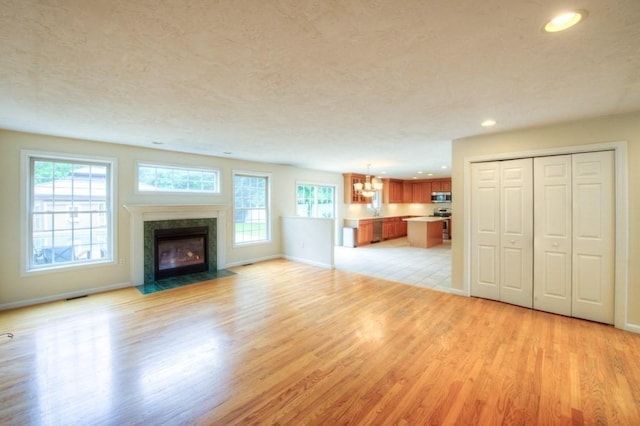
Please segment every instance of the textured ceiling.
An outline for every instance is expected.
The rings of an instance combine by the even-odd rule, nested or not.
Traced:
[[[451,139],[467,136],[587,117],[640,110],[640,0],[482,0],[315,0],[183,0],[0,0],[0,128],[293,165],[321,170],[364,172],[370,162],[372,174],[387,171],[390,177],[411,177],[419,170],[440,175],[449,175]],[[540,29],[551,16],[571,6],[588,10],[589,18],[567,32],[550,35]],[[490,130],[478,126],[486,118],[495,118],[499,124]]]

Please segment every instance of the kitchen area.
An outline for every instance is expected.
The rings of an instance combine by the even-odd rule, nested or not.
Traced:
[[[447,178],[416,180],[381,179],[377,182],[368,176],[345,174],[345,203],[347,207],[347,214],[344,220],[343,235],[343,246],[355,248],[392,239],[407,237],[410,246],[415,247],[427,248],[449,242],[452,234],[451,199],[451,180]],[[357,189],[359,183],[370,186],[371,191]]]
[[[404,180],[398,179],[380,179],[377,189],[370,191],[371,197],[363,197],[361,191],[356,191],[354,184],[361,182],[365,190],[366,176],[345,174],[345,213],[342,231],[343,243],[334,248],[335,268],[365,275],[441,291],[451,291],[451,246],[452,226],[451,203],[451,182],[450,178]]]

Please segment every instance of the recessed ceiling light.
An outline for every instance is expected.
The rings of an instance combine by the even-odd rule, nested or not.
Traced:
[[[157,141],[152,141],[151,143],[155,145],[163,145],[163,142]]]
[[[227,155],[231,155],[233,153],[229,151],[224,151],[223,154]]]
[[[490,127],[496,125],[496,121],[492,119],[488,119],[484,121],[481,124],[482,127]]]
[[[416,175],[415,177],[414,175],[413,179],[417,179]]]
[[[387,173],[386,171],[382,171],[381,174],[384,175]]]
[[[433,173],[429,173],[426,175],[430,176],[433,176]]]
[[[447,169],[447,167],[448,166],[445,165],[441,166],[441,169]]]
[[[579,22],[586,17],[587,13],[583,10],[576,10],[569,12],[561,13],[550,20],[544,27],[544,31],[552,33],[562,31],[567,29],[575,25]]]
[[[423,172],[422,171],[418,171],[417,174],[422,174]]]

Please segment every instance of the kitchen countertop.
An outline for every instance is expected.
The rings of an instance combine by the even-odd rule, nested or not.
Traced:
[[[447,220],[452,218],[450,217],[446,217],[426,216],[421,216],[423,217],[418,217],[403,219],[405,221],[410,222],[408,221],[415,222],[434,222]]]
[[[391,218],[404,218],[409,216],[411,215],[391,215],[387,216],[370,216],[354,218],[353,217],[345,218],[343,219],[346,220],[354,221],[367,220],[389,219]]]

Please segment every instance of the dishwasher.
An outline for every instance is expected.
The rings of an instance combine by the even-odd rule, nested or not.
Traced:
[[[382,240],[382,229],[383,219],[379,218],[381,219],[375,219],[371,222],[373,222],[373,226],[372,243],[379,242]]]

